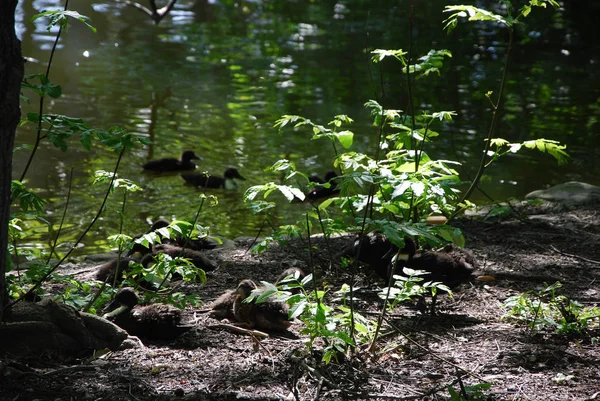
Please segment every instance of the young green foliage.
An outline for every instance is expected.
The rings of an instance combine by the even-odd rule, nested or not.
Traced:
[[[532,333],[547,329],[553,330],[560,334],[575,335],[582,335],[592,329],[600,329],[600,307],[585,307],[579,303],[565,296],[557,294],[557,290],[563,286],[559,281],[551,285],[545,284],[545,287],[538,291],[531,290],[519,295],[510,297],[502,304],[508,311],[502,318],[518,321],[529,327]]]

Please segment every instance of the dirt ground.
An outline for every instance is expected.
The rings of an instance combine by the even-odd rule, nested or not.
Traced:
[[[0,400],[291,400],[439,400],[450,399],[448,385],[460,390],[459,376],[465,386],[486,383],[491,385],[486,397],[473,399],[508,400],[600,400],[600,352],[598,322],[586,335],[570,337],[548,331],[532,334],[524,327],[501,318],[505,311],[501,305],[508,297],[558,281],[564,284],[559,292],[587,306],[600,305],[600,215],[595,207],[530,215],[527,219],[485,220],[466,217],[454,223],[464,231],[467,246],[477,258],[479,274],[495,276],[495,281],[473,281],[460,286],[451,298],[445,295],[439,296],[437,316],[421,315],[412,304],[394,308],[384,326],[374,355],[362,347],[339,363],[322,364],[317,353],[310,354],[305,345],[306,336],[300,333],[302,323],[295,323],[287,336],[272,336],[257,343],[252,338],[214,327],[219,322],[192,309],[186,310],[186,317],[199,319],[196,327],[170,343],[146,343],[144,348],[123,349],[94,360],[50,360],[42,356],[28,360],[3,358],[0,373]],[[207,302],[245,278],[273,281],[286,266],[295,265],[308,269],[307,243],[305,239],[283,247],[274,246],[259,256],[246,252],[249,240],[236,240],[237,247],[219,252],[220,269],[209,274],[206,285],[188,285],[183,291],[198,292]],[[348,238],[338,238],[326,245],[322,239],[314,238],[311,243],[315,248],[313,259],[319,282],[326,281],[329,289],[336,289],[351,276],[338,268],[337,251]],[[364,269],[355,283],[363,289],[357,293],[356,307],[363,314],[375,319],[380,306],[375,295],[376,279]]]

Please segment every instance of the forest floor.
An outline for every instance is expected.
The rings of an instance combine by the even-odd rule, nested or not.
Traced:
[[[465,217],[454,223],[464,231],[467,247],[477,258],[479,274],[494,276],[494,281],[473,281],[457,287],[452,298],[444,295],[439,296],[437,316],[422,315],[410,304],[398,306],[387,316],[374,354],[367,353],[367,346],[360,346],[353,355],[327,365],[321,362],[317,352],[308,353],[301,322],[293,324],[288,335],[269,337],[258,342],[251,337],[215,327],[219,322],[190,308],[185,312],[188,319],[198,319],[196,327],[169,343],[146,342],[144,346],[120,350],[93,360],[53,360],[42,357],[26,359],[4,358],[0,379],[0,400],[343,400],[437,400],[450,399],[449,386],[460,392],[461,383],[467,386],[488,383],[491,387],[479,398],[472,396],[470,400],[600,400],[600,332],[597,318],[591,329],[580,335],[565,335],[546,329],[533,333],[525,326],[503,318],[507,310],[502,304],[507,298],[560,281],[564,285],[557,292],[587,306],[598,306],[600,302],[600,213],[595,207],[576,210],[530,214],[526,220],[510,219],[491,221]],[[306,238],[283,246],[274,245],[258,256],[245,251],[251,241],[237,240],[235,248],[218,251],[220,268],[208,274],[207,284],[184,286],[184,292],[198,292],[207,303],[245,278],[273,282],[284,268],[295,264],[307,269],[309,259]],[[348,283],[350,275],[340,269],[336,253],[328,249],[340,249],[349,238],[335,238],[326,246],[323,239],[314,238],[312,260],[319,283],[326,282],[329,289],[337,291],[342,283]],[[376,278],[364,268],[355,280],[359,290],[355,307],[363,315],[375,320],[382,303],[376,297]],[[329,296],[327,302],[340,303]]]

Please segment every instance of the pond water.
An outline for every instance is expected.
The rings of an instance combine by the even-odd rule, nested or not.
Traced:
[[[337,114],[346,114],[354,118],[355,148],[373,154],[377,133],[363,104],[376,97],[388,108],[406,109],[407,97],[399,64],[384,63],[382,69],[370,62],[366,50],[408,48],[408,1],[290,1],[234,2],[179,1],[174,10],[157,26],[143,12],[122,3],[70,1],[70,8],[91,18],[96,34],[75,20],[62,35],[52,65],[50,80],[62,87],[63,97],[46,101],[46,112],[82,118],[93,127],[121,126],[132,132],[149,136],[155,144],[126,153],[118,172],[144,189],[128,196],[125,211],[124,232],[132,234],[146,230],[148,222],[160,218],[193,218],[200,203],[198,189],[184,185],[178,174],[157,176],[143,173],[140,165],[153,158],[177,156],[184,149],[193,149],[203,157],[198,169],[220,175],[228,166],[236,167],[246,179],[237,191],[213,191],[220,202],[214,207],[203,206],[199,219],[216,235],[227,237],[256,234],[264,218],[252,215],[242,201],[245,188],[280,178],[265,169],[281,157],[289,158],[302,172],[322,174],[332,168],[333,152],[328,142],[311,140],[308,130],[278,132],[273,123],[284,114],[298,114],[324,125]],[[482,187],[495,200],[524,196],[528,191],[575,179],[599,185],[600,50],[598,26],[588,17],[600,11],[596,3],[577,1],[558,11],[537,10],[519,27],[511,65],[507,99],[497,135],[513,142],[544,137],[567,144],[571,162],[559,167],[552,157],[531,151],[501,159],[487,171]],[[430,48],[449,49],[454,56],[446,61],[440,75],[416,82],[415,102],[422,111],[453,110],[458,113],[455,122],[438,127],[441,137],[429,154],[461,161],[464,177],[474,176],[491,116],[485,92],[497,91],[507,42],[506,32],[488,24],[464,24],[448,36],[442,29],[444,0],[415,5],[413,52],[424,55]],[[65,250],[94,216],[106,189],[92,184],[94,170],[114,170],[116,153],[96,145],[89,152],[73,139],[66,153],[43,141],[26,177],[29,186],[48,200],[48,220],[58,228],[66,201],[71,175],[72,186],[67,219],[59,242]],[[62,9],[62,2],[49,0],[19,1],[17,32],[23,43],[27,74],[45,72],[56,30],[47,31],[45,18],[31,22],[31,17],[42,10]],[[118,233],[121,194],[115,192],[101,218],[86,237],[78,254],[89,254],[108,249],[107,236]],[[288,203],[282,198],[272,197],[279,202],[271,217],[275,225],[296,222],[309,206]],[[32,123],[18,129],[16,145],[33,144],[36,134]],[[20,149],[14,154],[14,178],[20,177],[30,153]],[[28,92],[32,105],[23,104],[23,112],[37,112],[38,100]],[[48,242],[47,236],[40,233],[32,247]],[[488,201],[482,194],[475,193],[473,200]]]

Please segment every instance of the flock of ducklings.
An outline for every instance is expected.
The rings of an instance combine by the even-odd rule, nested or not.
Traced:
[[[232,189],[238,187],[234,179],[246,180],[241,175],[236,168],[228,168],[224,173],[223,177],[203,174],[183,173],[180,176],[189,184],[197,187],[206,188],[219,188]],[[196,164],[191,160],[203,160],[193,150],[184,150],[179,159],[173,158],[165,158],[149,161],[142,166],[145,171],[158,173],[169,172],[177,172],[197,169]]]
[[[353,238],[344,249],[344,255],[355,259],[369,266],[377,275],[386,280],[393,274],[402,274],[403,267],[426,271],[425,281],[441,282],[451,288],[471,278],[475,267],[475,260],[472,254],[466,250],[449,245],[440,251],[417,251],[417,246],[411,238],[405,237],[405,248],[399,249],[381,234]],[[156,340],[172,339],[194,326],[182,323],[181,310],[173,306],[163,304],[139,305],[138,297],[132,288],[126,287],[118,291],[113,301],[106,309],[105,317],[135,336]],[[251,279],[243,279],[234,290],[228,290],[213,301],[208,309],[202,310],[217,319],[227,319],[244,328],[274,332],[287,330],[291,325],[286,304],[272,301],[262,302],[244,302],[258,286]],[[98,266],[96,272],[96,279],[111,283],[118,283],[132,261],[139,262],[146,267],[158,253],[164,253],[172,257],[184,257],[197,267],[207,272],[215,270],[219,266],[202,251],[217,247],[218,243],[205,239],[191,239],[175,238],[156,245],[143,246],[136,243],[127,255]],[[244,179],[235,168],[228,168],[223,177],[188,173],[180,174],[187,183],[204,188],[232,188],[236,186],[234,179]],[[172,172],[196,169],[192,160],[202,160],[193,151],[185,150],[179,159],[168,158],[151,161],[143,165],[145,170],[157,172]],[[339,190],[336,186],[334,172],[328,172],[324,179],[314,176],[309,177],[311,181],[318,184],[331,184],[327,186],[316,186],[306,194],[309,200],[334,194]],[[283,272],[276,281],[301,280],[305,273],[295,267]],[[160,218],[150,228],[148,233],[170,225],[169,221]],[[434,313],[435,297],[430,312]],[[141,259],[133,255],[142,255]]]
[[[182,322],[182,311],[172,305],[157,303],[144,306],[139,305],[139,299],[133,288],[126,287],[119,290],[112,301],[105,309],[104,317],[116,324],[133,336],[151,340],[172,340],[195,326],[192,324],[186,324]],[[248,329],[255,329],[270,332],[281,332],[287,330],[291,324],[288,315],[288,305],[280,302],[268,301],[259,303],[251,302],[244,302],[258,286],[251,279],[244,279],[238,285],[236,289],[226,291],[211,303],[208,308],[199,312],[209,312],[211,317],[221,320],[226,318],[237,326]],[[305,274],[299,269],[288,269],[282,273],[278,281],[285,279],[290,280],[300,279]]]
[[[225,189],[232,189],[237,188],[236,179],[245,180],[236,168],[231,167],[225,170],[223,176],[218,176],[186,172],[185,171],[196,169],[196,165],[192,160],[203,160],[193,150],[184,150],[179,159],[173,158],[165,158],[149,161],[142,166],[145,171],[157,173],[176,172],[184,172],[180,174],[186,183],[200,188]],[[319,184],[306,193],[306,198],[310,200],[314,200],[332,195],[340,192],[334,179],[338,176],[332,171],[328,171],[323,178],[316,175],[311,175],[308,180],[315,184]],[[329,183],[326,187],[321,185]]]

